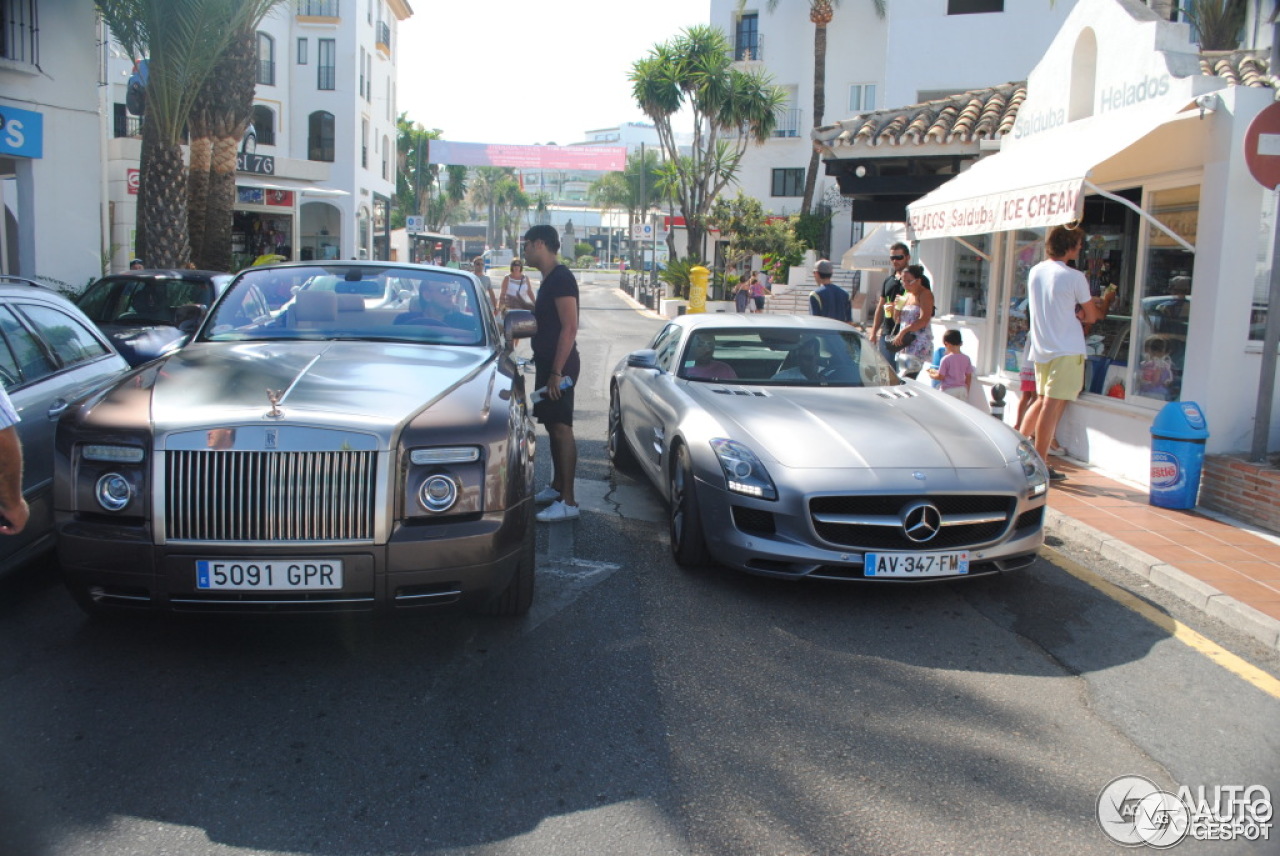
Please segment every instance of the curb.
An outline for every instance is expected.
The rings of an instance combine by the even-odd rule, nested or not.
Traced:
[[[664,316],[650,309],[633,298],[624,291],[620,286],[614,285],[611,290],[625,301],[631,308],[641,314],[656,320],[671,320]]]
[[[1098,552],[1105,558],[1142,577],[1181,600],[1262,643],[1272,650],[1280,651],[1280,621],[1253,608],[1218,590],[1211,585],[1122,541],[1051,508],[1046,508],[1046,528],[1072,545]]]

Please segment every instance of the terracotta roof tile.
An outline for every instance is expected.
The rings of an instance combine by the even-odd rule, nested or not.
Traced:
[[[979,140],[998,136],[1013,126],[1017,106],[1025,99],[1025,81],[963,93],[906,107],[861,114],[819,130],[821,140],[833,146],[907,146],[955,142],[976,144]]]
[[[860,114],[814,131],[813,136],[820,149],[835,150],[851,147],[892,147],[935,146],[943,144],[970,146],[976,152],[980,141],[1000,138],[1012,132],[1019,109],[1027,96],[1026,81],[1008,83],[907,106]],[[1230,84],[1255,87],[1272,87],[1268,60],[1259,51],[1203,53],[1200,62],[1202,73],[1222,78]]]
[[[1266,87],[1272,85],[1269,75],[1269,60],[1258,52],[1250,51],[1236,51],[1232,52],[1206,52],[1201,55],[1200,64],[1203,74],[1220,77],[1231,84],[1252,87]]]

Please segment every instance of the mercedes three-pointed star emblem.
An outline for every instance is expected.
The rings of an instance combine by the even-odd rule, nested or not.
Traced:
[[[903,532],[909,540],[918,543],[928,542],[936,536],[941,528],[941,515],[937,507],[928,502],[915,502],[903,510],[902,521]]]

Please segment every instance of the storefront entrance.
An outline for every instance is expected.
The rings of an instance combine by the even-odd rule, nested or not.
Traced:
[[[237,208],[233,213],[232,236],[232,270],[238,270],[265,256],[278,255],[289,261],[294,258],[295,209],[296,195],[294,191],[245,186],[237,186]]]
[[[335,260],[342,257],[341,247],[342,219],[341,212],[334,206],[324,202],[307,202],[301,206],[301,223],[300,256],[301,260]]]

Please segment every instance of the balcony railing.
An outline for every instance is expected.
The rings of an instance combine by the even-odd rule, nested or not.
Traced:
[[[340,17],[339,0],[296,0],[297,17]]]
[[[0,3],[0,58],[14,62],[39,67],[39,29],[36,0],[15,0],[15,2]]]
[[[336,87],[336,70],[334,66],[319,66],[317,69],[318,76],[317,81],[317,88],[320,90],[334,90]]]
[[[793,138],[800,137],[804,131],[803,124],[803,110],[796,108],[777,110],[775,127],[771,135],[776,138]]]
[[[763,48],[764,36],[757,33],[750,37],[738,39],[733,50],[733,60],[737,62],[745,62],[762,61],[764,57]]]
[[[390,52],[391,42],[391,33],[389,25],[385,22],[379,21],[376,26],[376,46]]]

